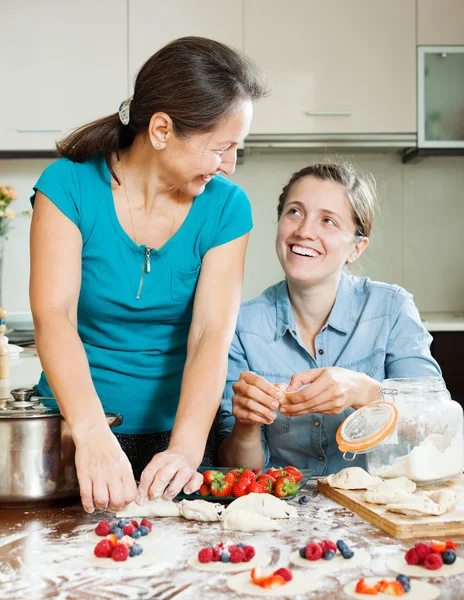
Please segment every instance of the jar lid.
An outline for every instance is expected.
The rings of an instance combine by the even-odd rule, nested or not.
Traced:
[[[35,390],[30,388],[18,388],[11,391],[11,397],[5,400],[0,403],[0,419],[7,419],[18,418],[23,419],[45,417],[59,416],[60,412],[59,408],[54,398],[50,397],[42,397],[34,395]]]
[[[345,453],[350,452],[354,454],[367,452],[380,442],[384,440],[392,433],[396,426],[398,419],[398,410],[394,404],[387,402],[373,402],[355,411],[343,421],[338,429],[336,436],[337,443],[340,451]]]

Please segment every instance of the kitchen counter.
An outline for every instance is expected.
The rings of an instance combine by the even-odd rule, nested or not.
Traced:
[[[163,561],[149,566],[128,571],[92,568],[86,565],[85,558],[93,549],[93,544],[86,540],[86,534],[102,519],[111,515],[101,513],[97,516],[88,516],[77,503],[67,507],[15,510],[8,509],[0,511],[0,583],[2,600],[56,599],[65,600],[109,600],[115,598],[127,600],[157,599],[164,600],[222,600],[240,597],[225,588],[226,575],[195,571],[187,566],[186,559],[201,548],[226,539],[236,542],[245,541],[271,555],[273,567],[287,566],[290,552],[314,539],[343,539],[355,549],[363,547],[371,553],[372,561],[364,567],[331,572],[322,576],[319,591],[293,597],[298,599],[309,598],[316,600],[342,600],[346,597],[341,590],[347,582],[365,576],[397,576],[385,568],[385,562],[391,555],[404,551],[418,540],[398,540],[382,532],[353,513],[318,493],[315,482],[311,481],[303,490],[310,498],[309,504],[302,506],[292,500],[298,510],[299,518],[282,522],[282,531],[249,533],[229,532],[225,537],[220,524],[187,521],[181,518],[153,519],[153,531],[162,530],[164,537],[157,542],[164,547]],[[464,575],[445,579],[436,574],[427,581],[439,587],[442,600],[458,600],[463,599]],[[464,537],[459,542],[458,555],[464,557]]]
[[[464,312],[446,312],[442,313],[438,312],[421,312],[420,314],[422,322],[429,332],[446,331],[464,331]]]

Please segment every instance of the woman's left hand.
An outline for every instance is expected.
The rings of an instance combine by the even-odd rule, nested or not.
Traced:
[[[143,471],[138,489],[137,503],[142,504],[148,499],[154,499],[164,495],[168,498],[173,498],[184,489],[185,494],[190,494],[199,489],[203,481],[202,475],[196,471],[198,466],[182,449],[168,448],[166,451],[156,454]]]
[[[293,376],[281,402],[280,412],[286,416],[298,416],[310,413],[336,415],[351,407],[358,408],[367,404],[379,398],[380,383],[365,374],[338,367],[311,369]],[[300,391],[300,386],[310,384]]]

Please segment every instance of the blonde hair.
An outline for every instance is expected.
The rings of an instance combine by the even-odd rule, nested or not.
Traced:
[[[349,163],[337,163],[328,161],[313,164],[303,168],[292,175],[289,181],[280,194],[277,208],[278,220],[282,215],[285,203],[293,186],[301,179],[308,176],[313,176],[320,180],[327,180],[339,183],[345,187],[346,192],[355,225],[357,237],[370,237],[374,220],[376,208],[376,184],[372,175],[364,175],[360,169]]]

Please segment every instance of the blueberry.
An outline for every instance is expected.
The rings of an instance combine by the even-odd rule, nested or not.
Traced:
[[[230,552],[226,550],[225,550],[221,552],[220,558],[221,562],[227,563],[230,562]]]
[[[238,548],[244,547],[246,545],[243,543],[239,543],[234,545]]]
[[[342,553],[343,549],[347,549],[348,548],[346,544],[343,540],[338,540],[336,543],[336,545],[339,551]]]
[[[342,553],[343,558],[346,559],[351,559],[354,555],[354,551],[348,549],[344,549],[344,550]]]
[[[126,519],[122,519],[118,522],[117,526],[122,529],[130,522]]]
[[[411,584],[409,583],[404,582],[403,584],[402,582],[402,586],[403,588],[405,593],[408,593],[411,589]]]
[[[112,524],[110,530],[110,534],[116,533],[115,532],[115,530],[119,528],[118,525],[119,524]]]
[[[149,534],[150,532],[149,528],[145,526],[140,526],[139,525],[138,530],[142,536],[145,536]]]
[[[133,557],[137,555],[136,544],[135,544],[129,547],[129,557]]]
[[[405,575],[401,574],[396,577],[396,579],[402,584],[410,584],[410,577],[409,577]]]
[[[303,547],[299,549],[299,556],[303,558],[306,558],[306,547]]]
[[[142,535],[140,531],[137,529],[138,530],[134,530],[129,536],[135,539],[139,539],[141,536]]]
[[[329,550],[325,552],[323,556],[323,559],[328,560],[334,559],[335,553],[333,550]]]
[[[114,533],[117,537],[118,540],[122,538],[124,535],[122,528],[116,527],[112,533]]]
[[[456,553],[452,550],[449,549],[444,551],[442,555],[443,563],[446,564],[453,564],[456,560]]]
[[[299,504],[302,505],[308,504],[309,500],[307,496],[305,495],[304,495],[299,498]]]

